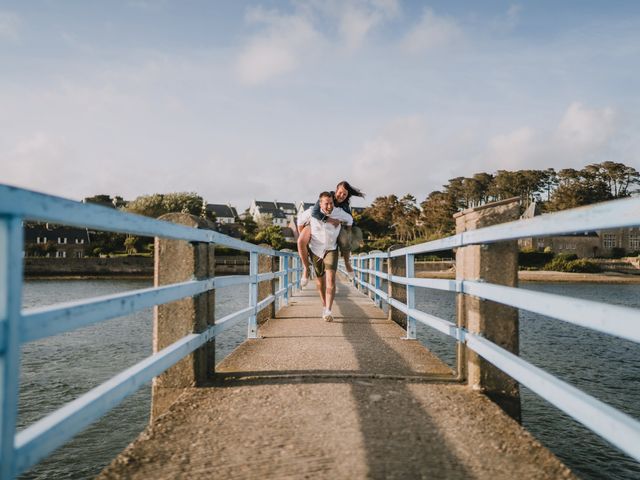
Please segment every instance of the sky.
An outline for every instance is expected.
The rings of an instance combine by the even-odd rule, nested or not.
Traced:
[[[338,181],[347,180],[368,195],[353,205],[366,206],[379,195],[412,193],[420,201],[454,177],[506,169],[579,168],[592,162],[617,161],[640,169],[640,1],[422,1],[380,0],[216,1],[128,0],[22,1],[0,0],[0,182],[77,200],[96,194],[120,195],[127,199],[151,193],[195,192],[211,203],[230,203],[242,211],[254,200],[313,201],[321,190],[333,189]]]

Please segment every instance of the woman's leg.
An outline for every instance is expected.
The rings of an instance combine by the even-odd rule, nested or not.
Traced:
[[[308,281],[309,277],[309,269],[308,246],[311,236],[311,228],[307,225],[299,232],[299,236],[297,241],[298,251],[300,257],[303,265],[303,272],[301,281],[305,286]]]
[[[353,274],[353,269],[351,263],[350,257],[351,247],[351,226],[342,225],[338,238],[338,243],[340,250],[345,262],[345,266],[349,277],[351,278]]]

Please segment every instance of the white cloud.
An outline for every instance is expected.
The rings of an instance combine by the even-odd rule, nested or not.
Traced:
[[[20,31],[22,24],[21,18],[17,15],[13,13],[0,11],[0,40],[4,39],[9,41],[14,42],[18,40],[20,35]]]
[[[342,37],[348,49],[352,51],[360,48],[366,37],[370,32],[384,22],[395,17],[399,10],[398,1],[388,0],[386,1],[356,2],[350,2],[344,3],[339,13],[340,31]]]
[[[253,37],[244,48],[236,63],[236,72],[241,82],[248,85],[255,85],[263,83],[274,77],[290,72],[302,61],[304,56],[315,49],[322,40],[321,36],[315,29],[311,20],[303,14],[283,15],[273,11],[267,11],[261,8],[253,8],[248,11],[246,19],[251,23],[264,25],[265,29]]]
[[[40,131],[36,131],[29,135],[18,139],[16,144],[4,155],[3,170],[10,173],[9,183],[26,188],[35,188],[42,191],[50,191],[78,179],[82,175],[74,161],[72,150],[64,138]]]
[[[489,153],[490,159],[496,168],[510,169],[517,164],[525,164],[532,161],[538,151],[538,147],[536,141],[536,135],[533,129],[528,127],[523,127],[509,133],[497,135],[489,140]]]
[[[573,102],[567,109],[556,130],[556,140],[564,148],[577,154],[588,154],[604,147],[609,143],[615,131],[615,124],[616,116],[614,110],[609,107],[601,109],[590,109],[578,102]]]
[[[567,108],[555,129],[549,130],[540,129],[536,130],[530,127],[521,127],[509,133],[496,135],[489,140],[486,156],[487,163],[495,168],[514,169],[524,168],[569,167],[581,167],[592,161],[604,161],[615,148],[615,140],[618,135],[615,112],[610,106],[600,109],[588,108],[579,102],[573,102]]]
[[[447,46],[459,40],[463,36],[463,32],[461,28],[454,19],[448,17],[436,15],[429,7],[424,12],[420,21],[413,29],[408,32],[402,42],[402,46],[404,50],[410,53],[419,53]]]
[[[518,4],[512,4],[508,7],[507,11],[495,17],[490,25],[495,31],[505,33],[513,31],[519,25],[522,9],[522,5]]]
[[[253,35],[245,44],[236,62],[236,73],[241,82],[247,85],[256,85],[264,83],[274,78],[294,71],[306,62],[316,61],[331,48],[353,52],[362,47],[368,35],[385,22],[396,17],[400,9],[398,0],[360,0],[342,1],[313,1],[294,4],[295,10],[293,14],[284,14],[274,10],[269,10],[259,7],[248,9],[245,18],[247,23],[261,27],[261,31]],[[327,27],[322,32],[315,26],[323,24]],[[334,39],[330,34],[335,31],[338,37]]]
[[[379,195],[411,193],[416,195],[420,201],[430,192],[438,188],[450,178],[456,175],[471,155],[474,138],[467,130],[449,131],[442,130],[436,123],[429,121],[422,115],[410,115],[392,120],[373,138],[365,142],[357,153],[353,156],[351,176],[353,183],[374,196]]]

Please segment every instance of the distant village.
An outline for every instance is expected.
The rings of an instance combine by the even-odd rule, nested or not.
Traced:
[[[610,257],[619,257],[629,253],[636,254],[640,251],[640,227],[582,232],[578,234],[525,238],[519,240],[519,247],[523,250],[575,255],[579,258]],[[306,202],[286,202],[253,200],[249,208],[241,214],[231,204],[218,204],[206,203],[204,207],[208,217],[214,219],[215,227],[217,231],[236,238],[241,238],[248,219],[263,227],[267,225],[277,228],[286,242],[292,244],[297,240],[296,217],[314,204]],[[95,240],[101,233],[86,229],[33,222],[25,223],[25,257],[81,258],[94,255],[92,248]],[[540,214],[537,202],[531,202],[521,218],[530,218]],[[354,207],[353,211],[356,218],[365,212],[365,208]],[[113,208],[117,206],[104,204]]]
[[[293,244],[297,239],[296,217],[305,210],[315,205],[308,202],[286,202],[253,200],[250,207],[244,212],[239,215],[237,209],[229,204],[222,204],[204,203],[203,208],[206,217],[213,220],[217,231],[235,238],[242,238],[248,218],[263,229],[266,225],[277,227],[285,242]],[[81,258],[92,255],[96,237],[103,233],[81,228],[64,226],[35,222],[26,222],[25,227],[25,244],[24,257]],[[116,202],[93,202],[88,203],[97,203],[110,208],[116,208],[120,205]],[[363,212],[365,208],[353,207],[352,211],[357,215]]]
[[[355,223],[363,230],[363,251],[384,250],[395,244],[409,245],[445,237],[455,232],[455,212],[511,198],[520,198],[522,218],[530,218],[559,211],[640,194],[640,171],[618,162],[606,161],[598,164],[590,164],[581,169],[499,171],[493,173],[479,172],[469,177],[455,177],[439,190],[433,191],[421,202],[411,194],[378,196],[365,208],[352,208]],[[283,202],[275,200],[253,200],[248,208],[241,213],[232,205],[209,203],[196,193],[174,193],[143,195],[129,202],[118,196],[101,195],[85,198],[83,202],[96,204],[154,218],[170,212],[188,213],[208,219],[218,232],[253,243],[266,243],[277,249],[286,247],[295,249],[297,236],[296,217],[313,205],[308,202]],[[589,272],[601,267],[604,263],[623,258],[637,270],[640,257],[640,227],[580,232],[576,234],[519,239],[521,267],[525,267]],[[76,258],[126,255],[153,256],[153,239],[113,233],[27,222],[25,226],[25,257]],[[441,258],[452,256],[452,251],[436,254]]]

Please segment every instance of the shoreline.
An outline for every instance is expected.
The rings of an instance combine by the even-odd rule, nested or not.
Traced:
[[[517,279],[521,282],[544,283],[588,283],[611,284],[640,284],[640,275],[612,273],[598,273],[594,274],[586,273],[575,273],[548,271],[519,270]],[[24,277],[24,280],[46,281],[59,280],[147,280],[153,283],[153,275],[143,275],[104,274],[100,275],[29,275]],[[416,277],[421,278],[447,279],[451,280],[455,280],[455,272],[449,271],[434,271],[432,272],[417,272]]]
[[[612,273],[577,273],[546,271],[521,270],[517,273],[519,282],[554,283],[588,283],[611,284],[640,284],[640,275]],[[455,279],[455,272],[449,271],[443,272],[419,272],[415,277],[422,278]]]
[[[57,280],[135,280],[147,280],[153,283],[154,275],[132,274],[133,275],[115,274],[111,275],[107,274],[101,275],[25,275],[24,280],[48,281]]]

